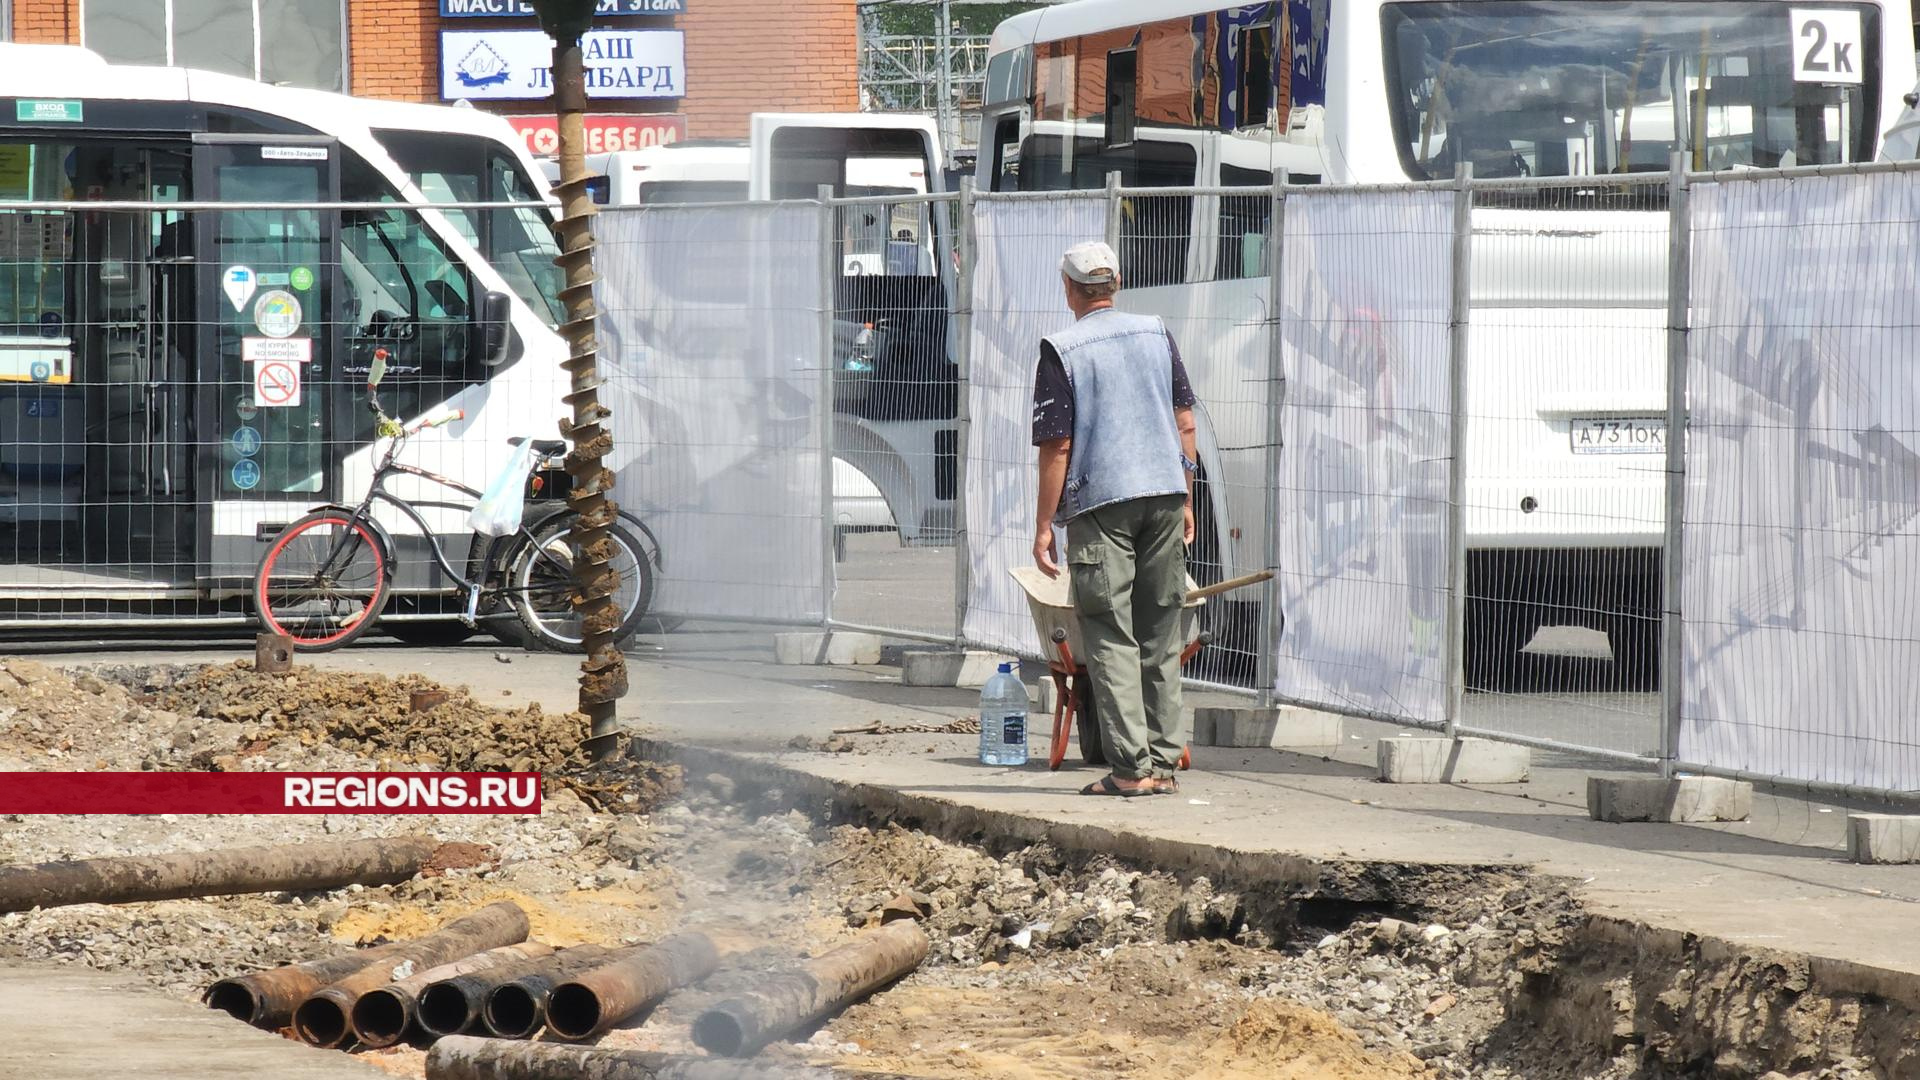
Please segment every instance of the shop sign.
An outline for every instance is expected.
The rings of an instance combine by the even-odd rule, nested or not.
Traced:
[[[442,98],[446,100],[535,100],[550,97],[553,90],[551,69],[553,40],[539,30],[441,31]],[[686,94],[684,33],[677,30],[624,30],[596,29],[581,38],[588,98],[677,98]]]
[[[585,153],[592,154],[637,150],[673,144],[686,136],[686,117],[680,114],[636,114],[632,115],[590,114],[584,117]],[[526,141],[530,153],[537,157],[551,157],[558,153],[558,124],[554,116],[508,116],[508,120]]]
[[[537,14],[529,0],[439,0],[439,14],[447,18],[480,17],[533,17]],[[686,0],[599,0],[594,18],[685,14]]]

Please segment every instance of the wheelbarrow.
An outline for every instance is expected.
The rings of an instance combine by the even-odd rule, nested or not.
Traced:
[[[1070,732],[1077,726],[1082,760],[1089,765],[1107,764],[1088,672],[1083,661],[1085,651],[1067,573],[1051,578],[1036,567],[1015,567],[1009,572],[1025,593],[1042,643],[1042,653],[1057,689],[1048,762],[1050,769],[1059,770],[1065,755]],[[1270,579],[1272,571],[1261,571],[1200,588],[1189,578],[1182,614],[1182,637],[1187,642],[1179,658],[1182,666],[1211,640],[1211,633],[1199,630],[1199,612],[1209,597]],[[1190,751],[1184,749],[1179,767],[1184,770],[1190,766]]]

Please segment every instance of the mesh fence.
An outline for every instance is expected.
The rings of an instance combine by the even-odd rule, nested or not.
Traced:
[[[553,438],[566,387],[552,355],[521,342],[490,366],[480,357],[482,331],[475,317],[491,281],[474,275],[414,208],[241,203],[228,207],[123,201],[95,207],[11,202],[0,215],[0,627],[39,629],[107,621],[123,626],[252,622],[251,578],[276,537],[318,504],[361,501],[385,441],[376,438],[365,385],[374,354],[386,354],[388,375],[378,394],[386,411],[403,420],[458,409],[461,419],[408,438],[399,461],[480,489],[513,457],[512,437]],[[455,582],[431,557],[429,531],[456,572],[478,576],[483,561],[465,522],[472,499],[432,479],[401,476],[389,488],[402,499],[450,502],[418,507],[428,531],[387,505],[374,511],[395,545],[391,598],[385,616],[396,624],[461,613]],[[288,194],[233,188],[234,198]]]
[[[818,623],[825,618],[832,577],[827,505],[831,461],[821,453],[829,417],[823,312],[832,305],[826,278],[827,219],[819,205],[758,203],[705,208],[649,208],[603,212],[597,220],[600,320],[608,347],[601,361],[614,432],[617,501],[649,523],[660,541],[662,566],[653,609],[662,614]]]
[[[1665,463],[1665,382],[1669,229],[1665,174],[1568,181],[1495,181],[1475,185],[1465,403],[1466,684],[1462,723],[1481,731],[1584,746],[1631,755],[1655,755],[1661,748],[1657,686]]]
[[[1443,191],[1351,194],[1328,190],[1289,194],[1284,207],[1280,266],[1283,357],[1282,449],[1277,462],[1278,582],[1285,627],[1277,641],[1276,688],[1292,700],[1436,725],[1444,721],[1449,679],[1446,667],[1450,326],[1453,194]]]
[[[1259,593],[1227,594],[1207,606],[1213,643],[1188,674],[1252,686],[1266,651],[1280,695],[1340,710],[1435,724],[1446,710],[1450,413],[1462,417],[1466,731],[1646,758],[1665,752],[1656,691],[1680,678],[1679,758],[1696,766],[1879,789],[1920,788],[1920,744],[1903,717],[1920,657],[1900,583],[1913,558],[1919,461],[1904,347],[1916,324],[1917,173],[1726,179],[1694,186],[1682,671],[1659,667],[1671,209],[1665,174],[1473,184],[1463,400],[1448,399],[1454,197],[1449,191],[1289,189],[1277,245],[1266,188],[1118,190],[980,198],[965,221],[957,198],[921,197],[608,211],[599,217],[604,394],[614,412],[618,500],[660,540],[656,612],[794,623],[846,622],[1036,654],[1028,603],[1008,571],[1031,564],[1036,500],[1030,422],[1038,340],[1069,323],[1056,262],[1072,242],[1109,237],[1122,257],[1122,307],[1164,318],[1196,390],[1201,463],[1192,572],[1204,584],[1275,566],[1283,620],[1268,620]],[[0,628],[251,621],[250,579],[274,537],[314,506],[363,496],[380,450],[363,385],[376,350],[388,354],[383,406],[400,419],[459,409],[463,418],[409,439],[402,461],[479,489],[499,472],[516,437],[552,437],[568,389],[554,341],[522,323],[502,364],[485,363],[479,312],[492,288],[540,298],[534,277],[486,268],[424,213],[401,205],[10,204],[0,216]],[[424,505],[427,528],[377,509],[395,544],[395,625],[460,615],[457,581],[430,558],[429,533],[457,572],[478,569],[463,497],[411,476],[392,489]]]
[[[1685,670],[1677,755],[1686,762],[1819,782],[1906,791],[1920,789],[1920,737],[1912,722],[1912,703],[1920,689],[1920,612],[1903,582],[1920,571],[1920,400],[1913,360],[1913,335],[1920,322],[1920,174],[1906,173],[1698,184],[1692,192],[1692,318],[1684,562]]]
[[[837,621],[951,639],[958,627],[955,599],[958,374],[953,306],[957,284],[958,197],[877,199],[833,203],[836,278],[833,318],[833,527],[839,580],[831,613]]]

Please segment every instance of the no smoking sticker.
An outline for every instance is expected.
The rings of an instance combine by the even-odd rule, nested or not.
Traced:
[[[287,408],[300,406],[302,393],[300,372],[297,364],[282,360],[257,361],[254,366],[254,401],[259,408]]]

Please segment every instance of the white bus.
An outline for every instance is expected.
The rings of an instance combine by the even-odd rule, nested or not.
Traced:
[[[554,438],[566,407],[555,246],[533,163],[506,121],[472,110],[355,99],[192,70],[115,66],[80,48],[0,45],[0,139],[0,623],[23,625],[37,618],[158,615],[245,620],[247,581],[275,533],[319,503],[358,501],[371,476],[373,435],[363,378],[376,348],[391,356],[382,394],[389,412],[404,418],[443,408],[464,410],[465,419],[415,438],[408,458],[478,488],[511,456],[508,437]],[[390,616],[425,618],[461,608],[439,605],[448,584],[398,521],[389,523],[402,555]],[[453,558],[468,549],[464,512],[448,507],[426,512]],[[364,209],[169,209],[152,203],[365,203]],[[533,207],[435,212],[381,207],[448,201],[536,203]]]
[[[1356,184],[1448,179],[1467,161],[1477,177],[1556,177],[1663,171],[1677,149],[1699,170],[1871,161],[1911,82],[1911,28],[1905,3],[1738,0],[1296,0],[1227,6],[1210,0],[1082,0],[1008,18],[991,38],[978,176],[983,191],[1095,188],[1116,170],[1127,185],[1266,185],[1283,166],[1297,183]],[[1522,648],[1541,624],[1585,624],[1609,633],[1616,653],[1649,668],[1657,646],[1663,489],[1665,272],[1664,190],[1642,186],[1631,200],[1601,186],[1510,190],[1475,207],[1468,379],[1469,657]],[[1161,201],[1122,222],[1123,306],[1180,319],[1246,307],[1261,266],[1240,237],[1265,229],[1267,209],[1256,198]],[[1236,505],[1233,495],[1263,490],[1261,409],[1220,410],[1265,379],[1265,335],[1184,344],[1203,412],[1203,463],[1209,482],[1199,552],[1224,577],[1261,567],[1266,543],[1261,504]],[[1582,439],[1623,434],[1639,453],[1583,453]]]

